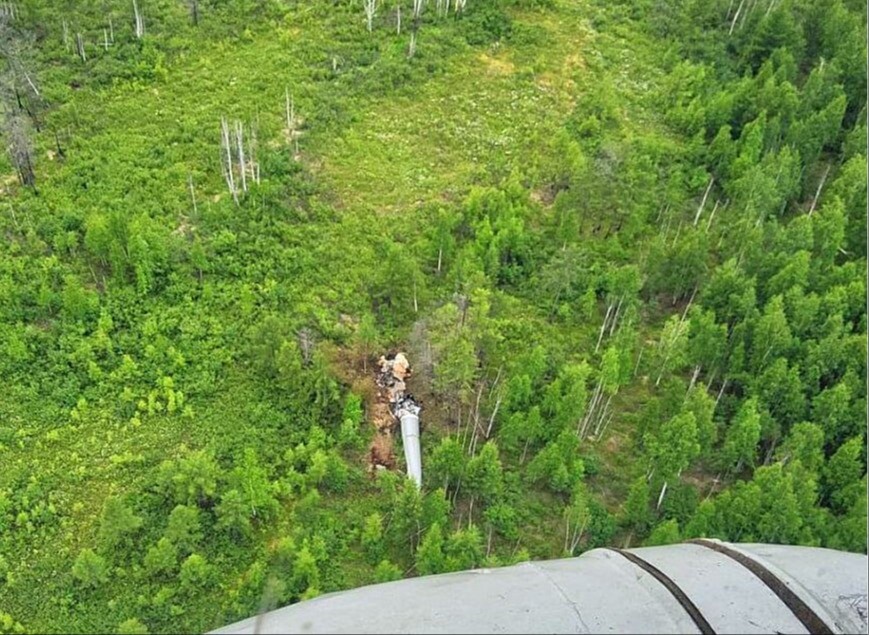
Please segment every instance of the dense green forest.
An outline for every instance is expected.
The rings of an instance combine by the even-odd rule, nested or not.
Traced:
[[[21,0],[0,3],[0,232],[0,633],[205,631],[269,608],[332,591],[401,577],[575,555],[598,546],[667,544],[698,536],[866,551],[866,5],[855,0],[140,0]],[[423,489],[396,470],[370,469],[372,367],[380,353],[404,350],[415,368],[410,387],[422,403]]]

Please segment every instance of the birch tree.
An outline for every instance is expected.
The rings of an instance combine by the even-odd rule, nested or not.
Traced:
[[[471,494],[472,498],[476,497],[485,503],[492,503],[503,491],[503,471],[497,446],[494,441],[487,441],[478,454],[474,456],[468,461],[465,476],[466,489]]]
[[[564,553],[572,557],[581,541],[590,519],[590,515],[588,503],[589,495],[585,484],[580,481],[574,488],[571,494],[570,502],[564,511],[565,529]]]
[[[221,162],[223,174],[226,181],[228,189],[236,204],[238,204],[238,191],[235,184],[233,160],[229,126],[226,118],[221,118]]]
[[[694,415],[697,428],[698,440],[702,454],[710,453],[717,439],[717,429],[713,419],[716,402],[709,394],[706,387],[703,383],[699,383],[690,389],[682,406],[682,412],[690,412]]]
[[[722,457],[726,468],[738,473],[746,464],[753,468],[761,432],[761,423],[760,416],[757,410],[757,400],[753,398],[746,401],[740,409],[726,432],[722,453]]]
[[[427,575],[443,573],[445,569],[444,540],[443,533],[439,524],[435,522],[427,531],[416,551],[415,560],[417,570],[420,575]]]
[[[240,121],[236,121],[235,126],[235,136],[237,148],[237,157],[241,179],[242,191],[246,193],[247,191],[247,166],[245,161],[244,146],[244,132],[242,124]]]
[[[782,296],[776,295],[766,305],[762,316],[758,318],[754,326],[752,341],[752,365],[755,373],[759,374],[770,364],[779,357],[786,357],[793,343],[793,338],[784,309],[784,304]]]
[[[599,436],[607,420],[610,404],[619,387],[621,374],[620,369],[620,357],[619,352],[615,346],[610,346],[603,355],[598,373],[598,381],[587,409],[579,424],[577,431],[581,440],[585,438],[593,430],[595,438]]]
[[[368,32],[371,33],[373,29],[373,20],[376,14],[376,10],[377,8],[376,4],[377,0],[363,0],[363,8],[366,19],[366,23]]]
[[[288,88],[285,88],[286,133],[287,141],[293,146],[294,156],[295,160],[299,158],[299,139],[303,134],[301,128],[302,120],[297,116],[296,112],[294,96],[290,93]]]
[[[220,140],[221,154],[221,168],[229,191],[235,202],[239,204],[239,193],[248,193],[248,176],[255,183],[260,183],[260,167],[256,157],[257,148],[256,139],[256,127],[252,124],[248,126],[249,133],[247,142],[245,142],[245,125],[239,120],[230,123],[224,116],[221,120],[221,136]]]
[[[558,376],[546,389],[543,406],[550,418],[549,428],[551,429],[550,438],[565,428],[577,427],[577,433],[585,418],[588,397],[586,383],[591,370],[586,362],[577,364],[567,364],[561,370]]]
[[[143,16],[138,7],[137,0],[133,0],[134,24],[134,32],[137,39],[141,39],[143,37],[145,28]]]
[[[655,385],[659,385],[664,375],[682,366],[685,361],[688,328],[684,320],[673,314],[665,324],[658,345],[657,354],[659,370]]]
[[[661,545],[676,544],[682,541],[677,519],[668,519],[657,526],[652,532],[647,540],[642,544],[645,546],[654,546]]]
[[[79,56],[83,62],[86,62],[87,60],[84,44],[81,34],[77,32],[76,37],[76,51]]]
[[[696,422],[693,413],[687,412],[675,416],[663,424],[656,434],[647,434],[644,439],[650,462],[650,470],[647,478],[657,475],[662,482],[661,488],[657,501],[656,508],[660,508],[665,496],[669,481],[679,476],[683,470],[690,465],[700,452]]]
[[[411,36],[409,41],[408,50],[408,58],[414,57],[416,50],[416,31],[415,29],[411,32]]]
[[[605,281],[607,292],[607,308],[604,320],[599,331],[595,352],[599,350],[605,336],[612,336],[636,300],[636,296],[642,285],[642,280],[638,268],[634,265],[629,265],[614,270],[607,274]]]
[[[717,324],[715,320],[715,314],[711,311],[696,308],[691,314],[688,327],[687,342],[687,358],[693,369],[689,390],[695,385],[702,371],[706,370],[709,378],[708,383],[711,385],[716,375],[720,370],[727,344],[727,330],[725,326]]]
[[[632,538],[635,533],[641,538],[646,534],[653,521],[653,516],[650,506],[650,491],[649,484],[646,478],[640,476],[631,485],[621,518],[622,525],[631,529]]]

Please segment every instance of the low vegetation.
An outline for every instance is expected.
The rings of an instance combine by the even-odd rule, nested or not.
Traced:
[[[209,630],[268,608],[359,585],[418,575],[576,555],[596,547],[671,543],[694,537],[823,546],[866,553],[866,6],[851,0],[464,0],[458,1],[194,0],[30,0],[0,4],[0,119],[5,149],[0,167],[0,549],[0,632],[188,632]],[[382,352],[404,350],[415,368],[409,388],[422,403],[423,488],[419,492],[401,471],[369,469],[374,364]]]

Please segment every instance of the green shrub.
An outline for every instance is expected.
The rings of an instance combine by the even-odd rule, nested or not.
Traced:
[[[107,566],[105,560],[90,549],[85,549],[80,552],[75,561],[72,568],[72,573],[75,579],[85,588],[94,588],[105,582],[108,578]]]

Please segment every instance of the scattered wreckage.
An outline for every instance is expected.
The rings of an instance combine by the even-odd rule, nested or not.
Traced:
[[[422,472],[419,433],[419,415],[421,407],[411,394],[407,392],[406,380],[410,377],[412,370],[406,357],[402,352],[379,357],[378,363],[379,370],[374,380],[378,388],[378,396],[372,411],[374,422],[378,432],[371,448],[372,463],[375,467],[394,468],[394,458],[391,451],[391,434],[396,422],[400,423],[408,476],[420,487],[422,483]]]

